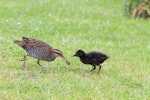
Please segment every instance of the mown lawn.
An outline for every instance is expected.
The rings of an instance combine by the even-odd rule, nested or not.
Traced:
[[[123,1],[121,0],[50,0],[0,0],[0,99],[3,100],[150,100],[150,53],[150,21],[142,19],[133,19],[122,15],[122,11]],[[15,39],[21,39],[24,36],[42,40],[48,43],[53,47],[62,50],[67,59],[72,63],[69,67],[62,58],[58,58],[53,62],[41,62],[44,66],[48,68],[48,71],[44,71],[36,64],[36,60],[29,57],[27,62],[28,70],[23,70],[22,66],[23,62],[19,61],[26,52],[21,48],[12,42]],[[82,49],[87,52],[92,51],[102,51],[111,57],[103,65],[100,75],[97,75],[98,69],[90,73],[86,72],[93,68],[89,65],[85,65],[80,62],[78,58],[72,57],[73,55],[78,49]]]

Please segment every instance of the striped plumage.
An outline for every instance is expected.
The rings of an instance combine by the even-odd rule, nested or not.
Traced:
[[[28,54],[24,56],[24,67],[26,67],[25,64],[26,56],[30,56],[35,58],[39,60],[38,61],[37,63],[42,67],[39,62],[40,60],[51,61],[55,60],[57,56],[59,56],[65,59],[68,64],[70,64],[67,60],[63,55],[61,51],[57,49],[53,49],[51,46],[44,42],[40,40],[34,39],[32,38],[22,37],[23,40],[19,41],[21,40],[15,40],[14,43],[15,43],[22,47],[27,53]]]
[[[98,74],[100,71],[101,67],[100,63],[101,65],[107,58],[108,60],[108,56],[105,54],[101,52],[92,52],[86,53],[82,50],[79,50],[73,55],[80,58],[81,62],[85,64],[89,64],[93,66],[93,69],[91,71],[95,70],[97,65],[98,67],[99,65],[99,69]]]

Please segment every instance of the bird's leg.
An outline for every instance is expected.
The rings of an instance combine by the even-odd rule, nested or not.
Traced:
[[[93,69],[89,71],[91,72],[97,68],[95,67],[97,66],[93,65]]]
[[[37,64],[43,69],[45,68],[40,64],[40,60],[38,58]]]
[[[24,55],[24,57],[22,61],[24,61],[23,66],[24,70],[26,67],[26,59],[27,55]]]
[[[26,56],[28,55],[24,55],[24,57],[20,60],[23,61],[27,60],[25,56]]]
[[[99,66],[98,74],[99,74],[101,69],[101,65],[97,65]]]

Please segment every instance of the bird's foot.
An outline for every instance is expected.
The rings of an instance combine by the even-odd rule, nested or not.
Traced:
[[[100,75],[100,72],[97,72],[98,75]]]
[[[24,59],[20,59],[20,61],[26,61]]]
[[[23,65],[23,69],[26,69],[26,67],[27,66]]]
[[[46,73],[48,71],[48,67],[42,67],[41,72]]]
[[[23,70],[29,70],[29,68],[24,65],[23,66]]]
[[[88,73],[92,72],[87,70],[84,72]]]
[[[21,59],[20,60],[20,61],[24,61],[28,59],[23,58]]]

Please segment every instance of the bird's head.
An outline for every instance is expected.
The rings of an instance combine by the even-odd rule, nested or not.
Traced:
[[[53,52],[51,52],[55,55],[57,56],[55,57],[61,57],[65,60],[68,65],[70,65],[70,63],[64,56],[61,51],[57,49],[53,49]]]
[[[82,50],[78,50],[73,56],[81,57],[81,56],[85,55],[85,52]]]

